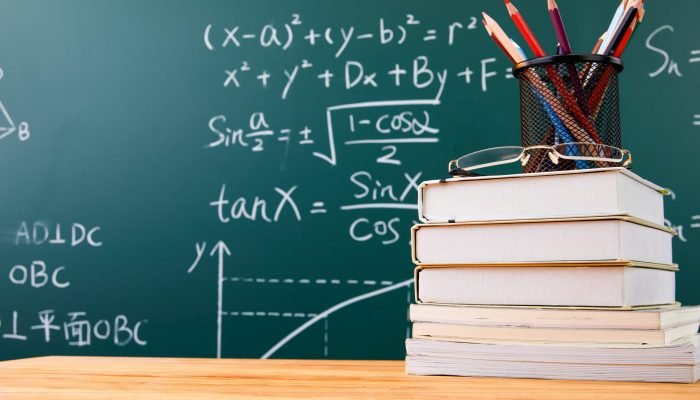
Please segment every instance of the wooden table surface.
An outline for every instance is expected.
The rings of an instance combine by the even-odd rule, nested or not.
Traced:
[[[299,399],[414,399],[438,398],[461,399],[655,399],[700,399],[700,384],[619,383],[582,381],[551,381],[545,380],[407,376],[402,361],[364,361],[209,359],[79,357],[42,357],[29,359],[0,362],[0,399],[168,399],[253,399],[276,398]]]

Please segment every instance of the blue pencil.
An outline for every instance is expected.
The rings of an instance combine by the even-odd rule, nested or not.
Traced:
[[[555,130],[555,144],[561,143],[560,140],[564,143],[571,143],[575,141],[561,120],[551,106],[537,89],[533,87],[533,92],[536,94],[548,117],[551,121]],[[575,162],[577,169],[584,169],[588,168],[588,164],[582,160],[575,160]],[[570,146],[567,146],[567,155],[572,155],[578,153],[578,148],[574,145]]]

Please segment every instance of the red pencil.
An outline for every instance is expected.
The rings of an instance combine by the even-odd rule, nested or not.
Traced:
[[[536,57],[542,57],[546,56],[545,52],[534,35],[521,14],[515,6],[508,0],[504,0],[509,13],[515,24],[518,29],[532,50]]]
[[[623,36],[637,18],[639,7],[641,4],[641,0],[633,0],[632,5],[628,7],[628,8],[615,31],[611,33],[612,38],[602,52],[603,55],[612,55],[613,51],[618,48]]]
[[[617,47],[613,51],[612,55],[617,58],[621,57],[631,37],[635,27],[636,23],[637,22],[633,22],[628,28],[619,43]]]
[[[613,56],[618,58],[621,57],[634,31],[637,24],[640,23],[643,18],[644,10],[642,2],[640,3],[637,14],[632,22],[625,32],[619,43],[613,51]]]

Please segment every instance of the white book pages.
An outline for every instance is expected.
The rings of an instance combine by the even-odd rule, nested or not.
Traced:
[[[406,356],[406,373],[414,375],[444,375],[488,377],[527,378],[581,380],[626,381],[683,383],[692,383],[697,381],[700,374],[700,369],[697,365],[638,365],[616,364],[592,364],[570,363],[503,361],[460,359],[441,357],[415,356]]]
[[[664,264],[672,264],[672,231],[659,227],[653,227],[628,220],[613,218],[535,221],[521,221],[505,223],[421,224],[412,228],[412,246],[414,262],[419,265],[458,265],[480,263],[534,262],[626,260]]]
[[[580,329],[505,327],[497,327],[457,324],[434,323],[428,322],[414,322],[412,331],[414,338],[421,338],[465,342],[475,342],[488,341],[546,343],[581,343],[657,345],[665,345],[696,334],[699,326],[698,322],[662,330],[602,329]]]
[[[417,301],[421,303],[490,305],[557,306],[583,306],[618,307],[669,304],[675,302],[675,272],[648,268],[622,267],[452,267],[450,268],[423,268],[416,271]]]
[[[530,307],[488,307],[442,304],[425,304],[410,304],[410,319],[414,322],[428,322],[462,324],[480,326],[511,327],[589,329],[662,329],[699,321],[700,317],[700,306],[690,306],[679,307],[675,305],[646,310],[587,310],[553,309]]]
[[[632,347],[610,346],[604,347],[576,346],[557,344],[498,344],[466,343],[418,339],[406,339],[406,351],[408,356],[423,356],[462,359],[537,362],[551,362],[591,364],[635,364],[658,365],[696,365],[700,359],[700,354],[698,350],[698,334],[668,345],[651,345]]]

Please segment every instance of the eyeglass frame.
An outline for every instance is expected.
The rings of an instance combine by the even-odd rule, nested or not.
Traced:
[[[523,157],[527,151],[534,149],[550,149],[547,154],[553,164],[558,164],[559,158],[567,160],[580,161],[593,161],[616,162],[622,162],[627,155],[627,158],[621,167],[628,167],[632,162],[632,156],[630,151],[626,149],[622,149],[612,146],[598,143],[577,142],[563,143],[550,146],[544,145],[536,145],[523,147],[519,156],[511,160],[506,160],[496,161],[479,165],[465,169],[457,166],[458,159],[449,161],[448,164],[448,174],[455,176],[459,176],[458,171],[465,173],[478,169],[508,164],[520,161],[523,167],[529,162],[530,156]],[[622,156],[618,159],[582,156],[571,156],[562,154],[553,149],[555,146],[578,145],[592,145],[590,144],[604,146],[620,150]],[[460,158],[482,151],[500,148],[494,147],[466,154]],[[456,168],[451,168],[453,164]],[[499,146],[501,147],[510,147],[508,146]]]

